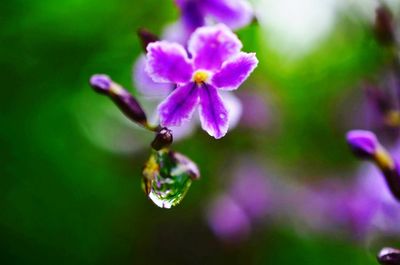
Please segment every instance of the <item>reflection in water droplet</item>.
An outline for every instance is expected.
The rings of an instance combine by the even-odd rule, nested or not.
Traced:
[[[142,185],[145,192],[154,203],[161,208],[170,208],[180,203],[191,186],[192,180],[199,179],[199,172],[197,166],[189,159],[183,155],[166,149],[163,149],[159,151],[153,151],[143,170],[143,180]]]

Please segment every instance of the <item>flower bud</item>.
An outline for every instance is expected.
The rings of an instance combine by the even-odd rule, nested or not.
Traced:
[[[101,74],[96,74],[98,75],[93,75],[90,79],[90,84],[95,91],[104,94],[108,94],[110,87],[111,87],[112,81],[109,76]]]
[[[172,131],[164,127],[156,133],[156,137],[155,138],[151,144],[151,146],[154,150],[158,151],[164,148],[165,148],[169,147],[172,143],[173,142],[173,138]]]
[[[356,156],[361,158],[368,159],[373,158],[380,145],[376,137],[372,132],[360,130],[355,130],[348,132],[346,136],[347,142],[349,145],[351,149]]]
[[[400,202],[400,165],[379,142],[375,134],[369,131],[355,130],[347,133],[347,141],[354,154],[358,157],[362,159],[367,159],[371,160],[378,166],[385,178],[387,184],[393,196]]]
[[[377,258],[378,262],[382,265],[400,265],[400,250],[388,247],[385,247],[378,253]]]
[[[385,94],[383,89],[374,85],[369,84],[365,84],[364,87],[365,93],[368,100],[371,105],[378,111],[380,115],[384,115],[387,112],[392,108],[390,98]]]
[[[149,127],[147,123],[147,118],[145,113],[140,105],[136,99],[127,91],[118,84],[114,82],[106,75],[93,75],[90,80],[90,84],[94,90],[102,94],[108,95],[125,115],[131,120],[136,123],[138,123],[146,127]]]
[[[382,5],[376,9],[376,12],[375,23],[374,28],[376,37],[379,42],[383,44],[394,44],[395,40],[395,36],[394,21],[393,16],[389,9],[386,6]]]
[[[137,32],[137,34],[141,42],[142,47],[145,53],[146,51],[147,53],[147,45],[150,43],[155,42],[159,40],[159,37],[148,30],[144,28],[140,28]]]

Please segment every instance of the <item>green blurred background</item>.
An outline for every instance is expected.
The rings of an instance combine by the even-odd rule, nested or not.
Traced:
[[[349,127],[343,121],[354,109],[351,100],[359,95],[359,82],[365,78],[373,79],[387,59],[386,52],[377,45],[367,23],[339,14],[334,29],[310,53],[294,59],[288,58],[271,47],[268,34],[259,25],[254,24],[238,32],[246,51],[256,51],[261,64],[247,84],[255,91],[265,94],[275,106],[278,121],[270,131],[262,132],[234,129],[221,141],[215,141],[200,130],[192,137],[174,145],[176,149],[198,162],[203,178],[194,184],[182,204],[171,210],[158,209],[145,197],[140,187],[141,168],[150,152],[146,149],[131,155],[112,153],[96,145],[87,136],[84,120],[101,119],[105,109],[117,110],[112,103],[94,93],[88,85],[88,78],[95,73],[107,73],[135,94],[131,79],[132,65],[142,49],[135,33],[138,28],[144,26],[157,33],[161,32],[165,24],[175,21],[180,15],[171,1],[94,0],[29,1],[13,0],[2,3],[0,64],[2,80],[0,146],[1,171],[0,198],[0,264],[319,264],[375,264],[374,252],[363,244],[349,241],[345,238],[299,232],[291,227],[274,223],[262,225],[250,240],[237,244],[225,244],[217,239],[207,227],[204,217],[205,207],[212,196],[222,189],[226,171],[220,167],[244,152],[256,154],[285,172],[301,181],[311,181],[333,175],[351,176],[356,165],[343,140],[344,133]]]

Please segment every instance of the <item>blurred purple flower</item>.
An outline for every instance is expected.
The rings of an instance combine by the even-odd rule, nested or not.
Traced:
[[[258,219],[265,216],[272,202],[271,199],[271,192],[267,177],[264,171],[256,162],[250,161],[243,161],[235,170],[233,181],[229,193],[231,196],[252,219]]]
[[[250,221],[247,215],[243,210],[230,196],[225,195],[221,195],[215,199],[212,204],[208,211],[207,218],[210,227],[217,236],[222,239],[227,240],[238,240],[243,239],[247,237],[250,231]]]
[[[183,121],[190,119],[197,105],[199,105],[199,111],[202,128],[217,139],[223,137],[228,129],[228,112],[217,89],[225,91],[236,90],[247,78],[257,65],[258,61],[254,53],[247,53],[241,52],[242,45],[238,38],[223,23],[215,26],[198,28],[190,38],[188,48],[191,58],[181,45],[164,41],[155,42],[148,45],[146,70],[154,82],[176,84],[177,88],[159,106],[160,121],[162,126],[180,126]]]
[[[370,234],[377,231],[384,232],[390,234],[396,234],[400,233],[400,204],[395,198],[385,180],[382,176],[382,172],[375,165],[364,165],[360,169],[356,179],[353,183],[341,180],[331,180],[328,182],[323,182],[313,187],[305,193],[303,199],[297,199],[300,203],[300,212],[307,213],[311,213],[310,216],[303,215],[302,218],[309,218],[315,221],[317,215],[320,218],[319,227],[330,230],[337,230],[338,226],[346,228],[354,234],[358,239],[364,239]],[[397,158],[400,154],[400,145],[397,145],[393,151],[393,156]]]
[[[344,194],[340,197],[337,200],[336,210],[338,215],[338,220],[343,225],[349,229],[357,238],[365,238],[368,233],[373,229],[373,225],[374,219],[380,206],[380,202],[378,197],[373,194],[367,192],[363,186],[365,184],[369,184],[364,182],[364,180],[360,183],[356,183],[350,186],[346,189],[344,189]]]
[[[174,0],[181,11],[181,20],[172,26],[173,30],[167,30],[167,40],[171,38],[175,41],[179,40],[179,43],[184,44],[191,34],[199,27],[206,25],[206,21],[210,18],[217,22],[222,23],[233,29],[237,29],[246,26],[252,21],[254,14],[251,6],[248,1],[244,0]]]
[[[243,107],[243,114],[240,121],[240,125],[245,127],[254,129],[259,130],[266,129],[270,124],[274,122],[274,120],[272,112],[272,108],[270,108],[270,104],[265,100],[264,96],[259,93],[253,92],[246,90],[246,92],[241,93],[240,92],[238,96],[242,103]]]
[[[325,180],[316,184],[308,186],[298,187],[296,193],[282,195],[291,197],[286,203],[296,205],[293,207],[289,207],[288,213],[289,217],[307,225],[307,227],[315,231],[336,233],[340,231],[349,233],[356,239],[366,239],[368,235],[377,230],[386,230],[390,227],[378,222],[391,223],[396,219],[400,221],[400,215],[392,216],[396,212],[400,213],[399,205],[393,204],[394,200],[392,197],[390,204],[387,200],[388,191],[383,179],[378,176],[379,172],[372,167],[362,168],[359,176],[354,183],[337,179]]]
[[[372,165],[363,165],[354,181],[342,179],[332,179],[324,180],[314,184],[304,184],[279,180],[272,181],[266,177],[265,173],[258,164],[250,160],[246,160],[234,168],[234,173],[232,181],[227,190],[210,204],[207,214],[208,223],[215,234],[223,239],[242,239],[248,236],[255,222],[262,220],[266,217],[276,219],[279,223],[286,222],[293,222],[292,225],[304,224],[299,231],[304,231],[305,226],[313,231],[336,233],[340,231],[350,233],[355,239],[364,240],[377,232],[393,235],[400,233],[400,205],[393,196],[378,168]],[[400,144],[392,151],[395,157],[400,156]]]
[[[398,225],[400,221],[400,205],[393,196],[377,168],[371,165],[367,165],[362,167],[349,195],[346,200],[345,209],[350,221],[353,226],[359,233],[364,234],[379,230],[391,233],[400,233],[400,228]]]
[[[234,173],[232,181],[227,191],[213,200],[207,210],[207,219],[210,226],[216,235],[222,239],[243,239],[248,236],[252,226],[266,216],[273,202],[271,196],[270,184],[264,171],[257,162],[247,159],[240,161],[238,166],[233,171]]]
[[[391,128],[400,128],[400,75],[394,70],[393,70],[383,74],[380,83],[376,85],[372,84],[367,84],[363,86],[366,94],[369,110],[368,108],[367,114],[369,119],[368,122],[376,129],[382,130],[383,129],[387,130]],[[397,130],[388,133],[394,134],[397,139],[399,135]]]

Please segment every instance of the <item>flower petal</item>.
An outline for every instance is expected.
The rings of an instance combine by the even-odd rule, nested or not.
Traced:
[[[237,29],[245,26],[249,24],[252,20],[254,16],[253,10],[249,2],[245,0],[202,0],[201,3],[202,9],[208,14],[212,16],[217,20],[225,24],[229,27],[233,29]]]
[[[173,141],[175,142],[180,141],[189,137],[195,132],[199,123],[197,116],[195,116],[190,119],[190,121],[180,124],[182,125],[176,126],[168,126],[168,130],[169,128],[173,133]],[[153,109],[153,112],[148,119],[150,120],[150,124],[154,124],[159,123],[160,117],[159,112],[157,108],[157,106],[153,106],[152,110],[149,110],[148,113],[150,113]],[[225,92],[228,93],[230,92]]]
[[[204,26],[205,22],[203,13],[200,6],[201,1],[181,1],[180,5],[179,6],[181,10],[181,17],[183,24],[187,30],[191,33],[199,27]]]
[[[180,84],[187,83],[191,78],[193,70],[192,65],[185,50],[182,46],[178,44],[165,41],[159,41],[151,43],[147,46],[147,60],[146,71],[153,80],[153,81],[161,83],[175,83]]]
[[[229,124],[228,121],[228,112],[223,102],[221,97],[218,93],[215,87],[205,84],[199,89],[200,105],[199,111],[201,124],[202,128],[206,131],[212,136],[217,139],[222,138],[227,132]]]
[[[193,119],[193,118],[188,122],[181,124],[183,125],[177,126],[172,126],[168,127],[173,133],[173,138],[174,142],[180,141],[181,140],[187,138],[193,134],[197,128],[198,122],[199,121]]]
[[[233,129],[234,128],[236,127],[241,119],[243,112],[243,108],[241,100],[232,92],[224,91],[219,91],[219,93],[224,103],[225,107],[229,110],[228,115],[229,128]]]
[[[215,70],[220,68],[223,62],[227,60],[232,56],[241,51],[242,44],[235,34],[226,26],[222,24],[217,24],[219,25],[198,28],[191,36],[188,43],[188,49],[194,60],[195,69]]]
[[[163,30],[162,39],[167,41],[174,42],[181,44],[182,46],[186,46],[191,33],[186,29],[181,20],[179,20],[179,21],[168,24]]]
[[[146,59],[144,55],[141,55],[137,60],[134,66],[133,71],[133,82],[135,87],[140,93],[146,97],[151,98],[165,98],[170,92],[173,88],[173,85],[169,84],[157,83],[152,80],[149,75],[145,70],[146,63]]]
[[[230,60],[223,63],[221,70],[214,75],[212,79],[213,85],[220,89],[229,90],[234,90],[238,88],[248,77],[252,71],[257,67],[258,61],[254,53],[248,53],[240,52],[239,54]]]
[[[160,122],[162,126],[180,126],[183,121],[190,119],[196,106],[197,106],[199,100],[198,93],[199,90],[196,84],[192,83],[187,84],[177,88],[170,94],[168,98],[159,105],[158,109],[160,117]]]

